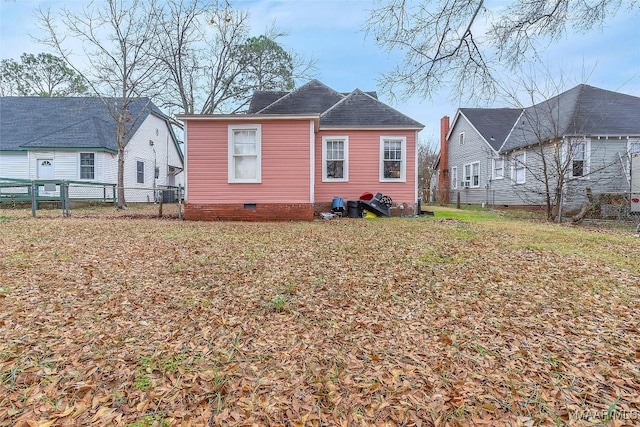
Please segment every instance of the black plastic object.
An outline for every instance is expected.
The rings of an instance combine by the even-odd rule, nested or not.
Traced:
[[[360,203],[360,201],[347,201],[347,214],[349,218],[362,218],[362,209]]]
[[[360,201],[362,208],[371,212],[379,216],[390,217],[390,206],[386,203],[384,203],[380,200],[384,197],[390,200],[389,196],[384,196],[380,193],[377,193],[375,197],[369,201]]]

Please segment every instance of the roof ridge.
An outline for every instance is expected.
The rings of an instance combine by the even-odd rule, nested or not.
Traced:
[[[321,119],[322,118],[326,115],[353,96],[356,91],[360,90],[356,88],[347,95],[343,95],[342,99],[320,114]]]
[[[523,114],[524,114],[525,108],[520,108],[520,113],[512,125],[510,130],[505,138],[502,142],[501,146],[500,146],[496,152],[501,153],[506,143],[509,139],[515,128],[519,122]],[[514,110],[519,110],[516,108],[514,108]]]
[[[289,92],[285,95],[279,98],[275,101],[259,110],[254,114],[260,114],[267,109],[273,106],[290,97],[294,94],[300,91],[304,88],[312,84],[313,83],[318,84],[328,89],[332,92],[338,95],[343,98],[346,97],[320,81],[316,79],[313,79],[301,86]],[[275,91],[270,91],[273,92]]]

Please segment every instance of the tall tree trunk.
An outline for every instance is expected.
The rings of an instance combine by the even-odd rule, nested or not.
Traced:
[[[118,183],[117,192],[117,209],[126,209],[126,205],[124,183],[125,148],[125,122],[124,113],[121,113],[118,122],[117,140],[118,148],[118,175],[117,179]]]

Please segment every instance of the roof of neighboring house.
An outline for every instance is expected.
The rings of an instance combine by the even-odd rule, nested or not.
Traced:
[[[640,136],[640,97],[619,93],[581,84],[561,94],[533,106],[523,109],[501,151],[510,151],[543,141],[566,136]]]
[[[253,114],[320,114],[320,127],[342,127],[371,128],[381,127],[390,128],[409,128],[422,129],[423,125],[378,100],[376,92],[364,92],[358,89],[348,94],[339,93],[317,80],[313,80],[289,93],[257,91],[254,95],[248,113]]]
[[[1,97],[0,102],[0,151],[18,151],[41,148],[54,149],[91,149],[112,151],[117,152],[116,125],[103,102],[118,103],[118,98],[76,97]],[[132,128],[128,133],[128,141],[149,114],[153,114],[170,123],[170,118],[166,116],[147,98],[136,98],[130,103],[131,121]]]
[[[480,134],[493,149],[498,151],[506,139],[522,111],[521,109],[503,108],[461,108],[460,111],[473,125]]]

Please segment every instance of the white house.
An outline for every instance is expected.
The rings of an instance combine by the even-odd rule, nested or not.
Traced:
[[[70,191],[71,197],[86,198],[98,197],[108,187],[92,186],[82,187],[82,183],[95,184],[117,184],[118,154],[116,135],[117,126],[105,105],[103,99],[87,97],[1,97],[0,102],[0,178],[24,180],[64,180],[73,182],[75,191]],[[127,202],[140,202],[154,200],[158,190],[166,186],[183,185],[183,155],[170,120],[147,98],[137,98],[129,106],[129,129],[125,150],[124,187]],[[58,195],[59,187],[50,195]],[[105,101],[115,103],[117,98]]]

